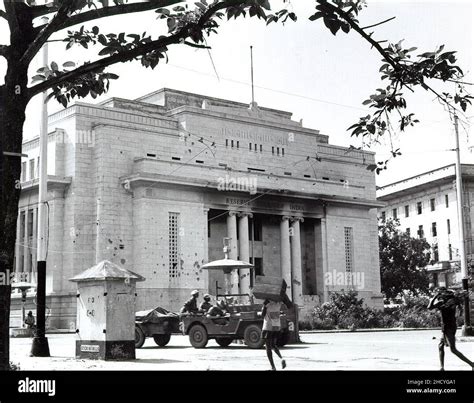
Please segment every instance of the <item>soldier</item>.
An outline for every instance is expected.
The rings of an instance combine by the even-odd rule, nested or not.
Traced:
[[[205,300],[201,303],[200,308],[200,310],[205,313],[212,307],[212,304],[210,302],[211,298],[209,294],[205,294],[203,298]]]
[[[456,308],[461,306],[461,296],[456,296],[453,291],[445,289],[447,287],[438,287],[436,295],[429,301],[428,309],[439,309],[441,313],[442,329],[442,333],[441,340],[439,344],[440,371],[444,371],[444,346],[446,345],[450,348],[451,352],[463,361],[470,365],[474,370],[474,363],[457,350],[455,343],[456,340],[455,335],[457,329],[456,316]]]
[[[180,313],[188,313],[195,314],[199,312],[199,310],[197,306],[197,299],[199,296],[199,291],[194,289],[191,293],[191,298],[185,302],[184,306],[181,308]]]

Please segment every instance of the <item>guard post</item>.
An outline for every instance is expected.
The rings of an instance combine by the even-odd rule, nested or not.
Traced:
[[[135,359],[135,321],[136,281],[145,281],[144,277],[123,268],[109,261],[105,260],[69,280],[77,283],[77,295],[76,358],[100,359],[105,360],[124,360]]]

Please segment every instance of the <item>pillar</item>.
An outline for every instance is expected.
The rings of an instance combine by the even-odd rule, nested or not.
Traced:
[[[24,240],[20,239],[21,231],[20,224],[21,226],[21,221],[20,219],[21,213],[20,211],[18,212],[17,221],[16,239],[15,254],[16,257],[15,262],[15,271],[19,273],[21,266],[21,261],[20,263],[21,253],[20,253],[22,246],[23,241]]]
[[[302,274],[302,265],[301,244],[300,225],[300,221],[303,221],[303,218],[297,217],[291,218],[291,229],[290,233],[291,245],[291,256],[292,276],[291,281],[293,290],[292,292],[293,298],[293,302],[300,306],[304,305],[303,304]]]
[[[248,218],[253,216],[251,215],[253,214],[244,212],[239,214],[239,223],[238,221],[239,228],[239,257],[241,261],[249,262],[250,258],[249,231],[249,223]],[[240,292],[245,294],[250,292],[250,279],[251,273],[250,269],[240,269],[239,277],[240,281]]]
[[[229,253],[228,255],[229,259],[237,260],[238,255],[237,242],[237,226],[236,217],[237,213],[233,211],[229,211],[227,218],[227,236],[229,239]],[[230,275],[230,287],[227,289],[233,294],[237,294],[239,291],[239,275],[238,270],[234,270]]]
[[[282,216],[280,224],[280,241],[281,239],[280,250],[281,274],[288,286],[287,290],[287,294],[290,299],[293,300],[292,292],[292,288],[293,290],[291,278],[292,278],[291,271],[291,252],[290,241],[289,220],[289,216]]]
[[[328,269],[328,264],[327,241],[327,222],[326,218],[321,218],[321,232],[322,252],[322,256],[323,278],[323,295],[324,299],[323,302],[328,302],[329,300],[328,283],[327,285],[326,280]]]
[[[23,248],[24,269],[25,272],[31,272],[31,268],[28,264],[29,253],[29,249],[28,228],[28,209],[26,209],[25,211],[24,209],[25,216],[24,227]]]

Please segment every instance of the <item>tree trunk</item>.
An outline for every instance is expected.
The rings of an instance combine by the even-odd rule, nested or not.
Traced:
[[[0,370],[9,370],[9,334],[11,287],[10,281],[14,268],[14,263],[18,207],[20,191],[21,158],[17,156],[4,155],[3,152],[22,153],[22,132],[25,119],[25,111],[28,100],[27,89],[27,69],[9,62],[4,86],[0,87]]]

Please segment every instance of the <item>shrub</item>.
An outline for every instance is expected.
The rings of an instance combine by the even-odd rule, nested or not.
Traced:
[[[363,305],[363,299],[358,297],[357,291],[346,291],[332,293],[329,301],[319,306],[315,307],[310,317],[306,321],[300,323],[300,330],[315,329],[325,330],[338,329],[346,329],[355,330],[358,328],[391,328],[395,327],[416,328],[439,327],[441,323],[439,312],[435,311],[431,311],[427,309],[429,298],[425,296],[406,296],[403,304],[398,307],[385,308],[384,310],[377,310]],[[462,318],[458,317],[458,324],[462,324]]]

